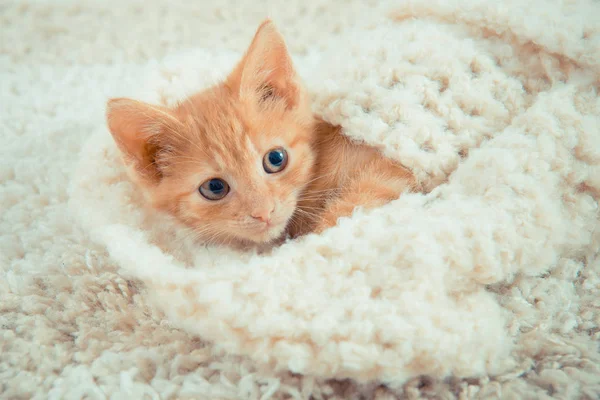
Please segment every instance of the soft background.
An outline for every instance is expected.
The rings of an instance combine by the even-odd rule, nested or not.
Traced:
[[[387,8],[376,2],[284,2],[257,6],[255,2],[131,2],[19,1],[0,4],[0,126],[3,143],[0,149],[0,269],[0,397],[5,398],[143,398],[202,398],[213,399],[257,398],[356,398],[360,396],[386,398],[478,398],[593,398],[600,393],[597,345],[599,332],[598,263],[593,247],[571,256],[567,253],[543,276],[520,277],[510,284],[491,288],[514,315],[507,329],[520,335],[518,368],[500,376],[440,381],[419,377],[393,389],[344,381],[331,381],[260,370],[249,360],[225,355],[198,338],[172,327],[136,282],[118,276],[116,264],[71,219],[67,190],[81,149],[90,134],[104,130],[104,105],[107,96],[117,93],[132,94],[140,83],[140,71],[172,54],[200,47],[209,52],[242,52],[260,21],[268,15],[274,18],[283,33],[294,56],[309,58],[345,32],[371,26],[387,19]],[[581,66],[597,73],[598,46],[569,47],[568,36],[563,43],[537,34],[536,40],[553,51],[576,58]],[[513,20],[536,10],[514,9],[505,18],[522,29],[521,37],[531,36],[531,31],[560,30],[542,21],[536,26],[520,25]],[[441,183],[456,166],[458,155],[448,156],[447,168],[429,172]],[[560,66],[547,57],[531,66],[546,65],[548,76],[558,77]],[[424,1],[421,14],[443,14],[443,6]],[[534,92],[548,88],[534,78],[521,80]],[[508,123],[499,117],[489,128],[491,134]],[[473,147],[467,137],[452,150]],[[501,19],[489,22],[493,29],[509,25]],[[598,97],[586,96],[591,110]],[[597,127],[591,145],[597,144]],[[595,161],[593,151],[585,156]],[[320,107],[329,106],[324,98]]]

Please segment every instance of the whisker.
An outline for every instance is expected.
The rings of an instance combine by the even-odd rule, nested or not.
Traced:
[[[331,172],[326,174],[320,175],[306,182],[305,185],[308,186],[309,184],[314,182],[318,180],[323,178],[328,177],[334,174],[337,171],[333,171]]]

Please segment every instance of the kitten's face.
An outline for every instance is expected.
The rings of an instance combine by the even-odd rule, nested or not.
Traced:
[[[298,194],[309,180],[314,157],[310,147],[312,128],[310,120],[298,119],[285,108],[285,104],[278,99],[265,98],[257,107],[230,96],[226,88],[215,88],[199,95],[180,107],[178,118],[183,123],[177,132],[186,139],[178,138],[172,139],[170,151],[157,159],[164,176],[156,194],[156,202],[166,209],[172,208],[178,216],[200,232],[205,231],[205,238],[228,241],[233,238],[253,242],[267,242],[281,236],[294,211]]]
[[[170,109],[125,99],[110,100],[108,114],[109,126],[137,182],[146,188],[156,206],[172,213],[195,230],[200,239],[222,243],[267,243],[281,237],[295,210],[298,196],[310,180],[314,159],[312,150],[313,118],[302,86],[294,71],[282,38],[270,22],[265,22],[259,29],[246,55],[225,82],[189,98],[177,107]]]

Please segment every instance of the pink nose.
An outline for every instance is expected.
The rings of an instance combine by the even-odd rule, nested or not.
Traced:
[[[268,223],[270,222],[271,215],[274,209],[274,206],[270,208],[263,208],[255,210],[251,213],[251,217],[257,220]]]

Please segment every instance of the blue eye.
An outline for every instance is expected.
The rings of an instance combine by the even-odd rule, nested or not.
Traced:
[[[223,198],[228,194],[229,190],[229,186],[224,180],[217,178],[213,178],[205,182],[199,187],[199,191],[203,197],[209,200],[219,200]]]
[[[269,154],[268,159],[270,164],[279,167],[283,163],[284,157],[282,152],[278,151],[271,151]]]
[[[282,148],[275,148],[266,153],[263,159],[263,166],[266,172],[271,174],[279,172],[283,170],[286,166],[288,162],[288,156],[286,151]]]

